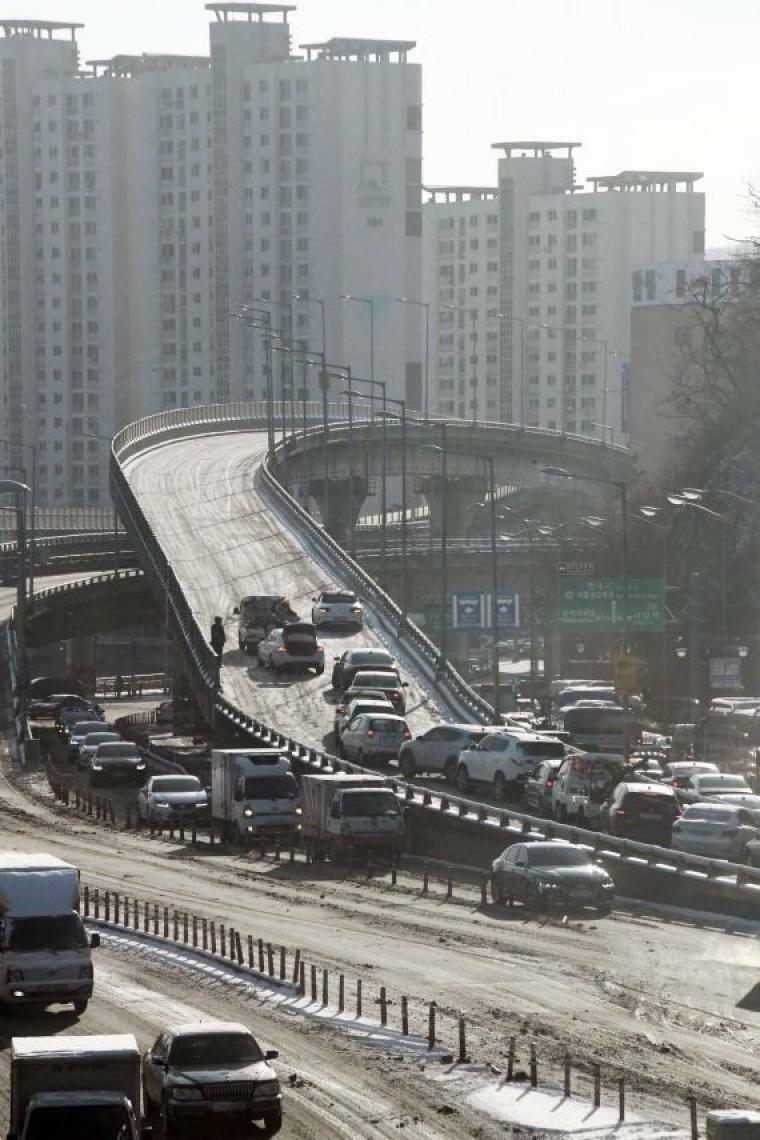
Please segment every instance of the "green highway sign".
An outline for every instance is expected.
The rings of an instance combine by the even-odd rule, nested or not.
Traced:
[[[622,578],[592,578],[558,577],[558,610],[560,626],[563,632],[592,633],[622,633],[624,629],[625,607],[623,603],[624,585]],[[664,620],[664,586],[662,577],[634,578],[628,580],[627,632],[662,632]]]

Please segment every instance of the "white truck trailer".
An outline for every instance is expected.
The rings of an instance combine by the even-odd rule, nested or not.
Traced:
[[[76,868],[51,855],[0,851],[0,951],[2,955],[2,969],[0,973],[0,1005],[35,1006],[72,1002],[78,1015],[85,1011],[93,990],[93,971],[91,949],[101,942],[98,934],[88,936],[79,913],[79,873]]]
[[[258,841],[280,839],[289,842],[300,834],[301,816],[298,787],[293,775],[290,759],[277,748],[255,749],[214,749],[211,756],[212,780],[212,820],[224,838],[246,844]]]
[[[11,1042],[11,1095],[9,1140],[139,1140],[148,1133],[140,1130],[141,1057],[134,1035],[124,1034],[97,1036],[58,1036],[13,1038]]]
[[[385,778],[363,774],[339,774],[302,775],[300,784],[304,816],[303,833],[307,853],[313,861],[318,862],[329,856],[332,862],[339,862],[349,856],[371,851],[398,854],[403,850],[405,829],[402,805]]]

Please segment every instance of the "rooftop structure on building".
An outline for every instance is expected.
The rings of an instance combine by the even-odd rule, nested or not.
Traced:
[[[88,66],[92,68],[95,74],[113,78],[127,78],[146,73],[170,70],[178,68],[184,69],[193,68],[207,69],[210,65],[210,56],[154,54],[144,53],[140,55],[117,55],[109,59],[87,61]]]
[[[444,186],[423,186],[423,192],[431,196],[427,199],[427,203],[441,203],[464,202],[482,200],[495,200],[498,196],[498,188],[491,186],[446,185]]]
[[[254,16],[257,22],[264,22],[266,15],[280,15],[283,22],[287,22],[289,12],[296,10],[294,5],[237,2],[205,4],[206,10],[212,12],[220,22],[228,22],[232,18],[239,16],[245,17],[247,22],[254,22]]]
[[[688,191],[693,189],[694,183],[703,177],[703,172],[652,171],[643,170],[625,170],[616,175],[591,177],[588,181],[594,186],[594,191],[607,190],[630,191],[654,191],[659,192],[672,190],[681,187]]]
[[[566,152],[563,157],[572,158],[574,149],[581,146],[581,142],[529,141],[508,141],[492,143],[492,149],[503,150],[506,157],[530,157],[535,158],[552,157],[554,151],[561,151]],[[523,155],[514,156],[513,151],[530,152]]]
[[[0,20],[0,31],[5,38],[18,37],[29,37],[39,39],[53,39],[55,31],[68,31],[73,42],[76,38],[76,31],[84,27],[83,23],[39,20],[11,20]]]
[[[307,60],[312,61],[314,52],[317,59],[323,59],[368,62],[387,62],[394,61],[402,63],[407,62],[408,53],[416,47],[416,41],[411,41],[338,37],[321,43],[305,44],[299,45],[307,54]]]

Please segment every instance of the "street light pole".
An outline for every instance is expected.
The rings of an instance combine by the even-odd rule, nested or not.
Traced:
[[[430,303],[419,300],[410,299],[405,297],[397,297],[393,299],[401,304],[415,306],[425,309],[425,368],[424,375],[423,412],[424,418],[427,419],[429,415],[429,365],[430,357],[429,334]]]
[[[384,584],[387,579],[387,404],[388,400],[386,382],[372,379],[361,378],[353,376],[352,384],[362,384],[370,386],[373,399],[375,387],[380,388],[382,404],[382,456],[381,517],[381,573]],[[371,409],[371,415],[374,403],[372,398]],[[351,374],[349,369],[349,378],[351,381]]]
[[[26,528],[25,524],[26,498],[31,489],[26,483],[11,479],[1,479],[0,484],[0,494],[11,493],[15,494],[16,532],[16,540],[18,556],[17,607],[16,633],[18,668],[18,691],[22,712],[25,705],[26,661],[26,606],[27,594],[26,571]]]
[[[501,723],[500,674],[500,667],[498,633],[498,592],[499,584],[497,538],[496,527],[496,494],[493,456],[489,455],[484,458],[488,466],[489,478],[491,541],[492,585],[492,612],[491,616],[492,632],[492,669],[494,688],[494,710],[496,723]]]

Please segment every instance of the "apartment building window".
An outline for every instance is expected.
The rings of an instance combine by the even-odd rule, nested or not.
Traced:
[[[569,252],[575,252],[577,249],[577,236],[574,234],[568,234],[566,238],[566,250]]]
[[[565,215],[566,223],[569,228],[574,228],[577,224],[577,211],[573,209],[574,210],[567,210]]]
[[[593,222],[597,220],[597,212],[596,208],[584,208],[582,212],[582,220],[585,222]]]
[[[410,131],[421,131],[422,127],[422,109],[420,105],[408,105],[406,109],[406,128]]]
[[[594,247],[597,243],[597,233],[582,233],[582,246],[586,248],[590,247]]]
[[[646,300],[651,301],[655,300],[656,294],[656,275],[654,269],[647,269],[645,275]]]
[[[528,220],[529,224],[536,224],[540,222],[540,211],[531,211],[528,216]]]
[[[676,271],[676,283],[675,292],[677,298],[682,298],[685,296],[686,286],[686,273],[682,268]]]

